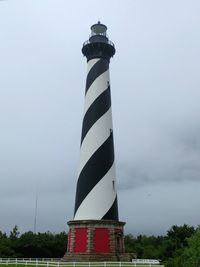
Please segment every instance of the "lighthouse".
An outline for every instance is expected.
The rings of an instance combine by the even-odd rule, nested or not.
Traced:
[[[129,261],[129,255],[125,253],[123,232],[124,222],[119,221],[118,212],[117,192],[114,150],[113,132],[111,102],[111,91],[109,71],[109,67],[110,59],[115,55],[115,46],[109,39],[107,33],[107,27],[103,24],[99,22],[91,26],[91,33],[88,40],[83,44],[82,51],[87,60],[87,74],[85,92],[85,99],[80,148],[80,159],[76,192],[74,214],[74,219],[68,222],[69,228],[67,251],[63,260],[72,261]]]

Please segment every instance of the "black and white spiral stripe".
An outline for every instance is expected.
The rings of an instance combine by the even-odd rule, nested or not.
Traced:
[[[103,219],[118,220],[117,194],[116,191],[116,180],[114,160],[114,150],[112,126],[111,101],[109,81],[109,62],[105,59],[96,58],[88,61],[88,72],[86,84],[85,105],[81,141],[80,161],[79,176],[77,185],[74,220],[79,220],[92,219],[99,220]]]

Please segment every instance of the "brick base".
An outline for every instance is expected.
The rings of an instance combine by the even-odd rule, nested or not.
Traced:
[[[68,243],[67,251],[63,258],[63,261],[125,261],[131,261],[130,253],[125,253],[124,241],[123,226],[126,224],[123,222],[108,220],[82,220],[78,221],[68,221],[69,228]]]

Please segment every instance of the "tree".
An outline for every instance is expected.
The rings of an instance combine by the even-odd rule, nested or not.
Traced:
[[[196,230],[196,232],[187,240],[188,242],[188,246],[185,250],[183,254],[184,260],[184,266],[196,267],[200,267],[200,225]]]
[[[176,226],[175,224],[168,232],[168,242],[170,242],[168,248],[167,247],[168,254],[165,258],[165,259],[164,263],[165,267],[200,267],[200,227],[195,231],[193,227],[190,227],[186,225],[180,226]]]
[[[129,253],[133,252],[133,251],[135,247],[135,241],[134,237],[130,234],[126,235],[125,234],[124,243],[125,241],[126,252],[131,252]]]
[[[18,257],[22,257],[33,258],[35,257],[40,258],[59,258],[63,257],[64,253],[66,252],[67,246],[67,235],[64,231],[59,234],[54,234],[50,232],[36,234],[30,231],[21,235],[18,240],[18,245],[16,249],[16,250]]]
[[[11,257],[13,256],[15,252],[14,251],[11,247],[11,243],[9,239],[6,234],[7,233],[2,233],[0,230],[0,257]]]
[[[169,231],[167,233],[168,238],[173,241],[174,245],[174,249],[176,249],[181,248],[187,245],[187,238],[191,237],[194,233],[195,231],[194,227],[191,227],[185,224],[182,226],[173,225]]]
[[[18,226],[16,224],[13,229],[10,233],[10,239],[13,240],[18,238],[20,233],[18,230]]]

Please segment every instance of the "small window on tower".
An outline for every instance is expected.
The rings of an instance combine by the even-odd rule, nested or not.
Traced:
[[[113,179],[112,183],[113,187],[113,191],[115,191],[115,181]]]

